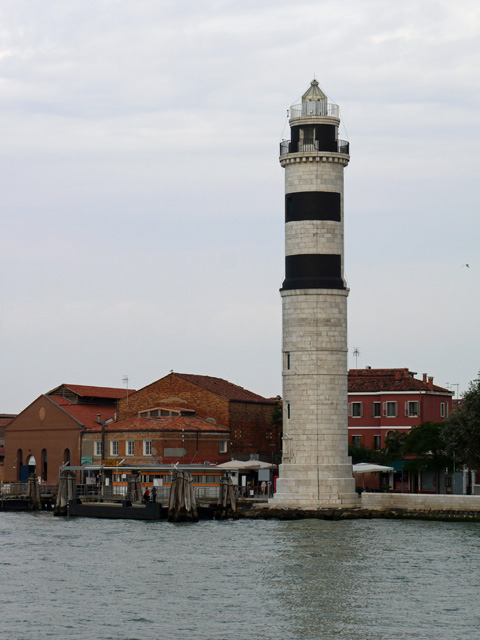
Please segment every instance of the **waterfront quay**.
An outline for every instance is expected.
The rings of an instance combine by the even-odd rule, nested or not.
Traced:
[[[194,501],[197,515],[193,520],[217,519],[278,520],[297,520],[308,519],[331,520],[376,519],[406,519],[460,521],[480,521],[480,496],[473,496],[383,493],[362,492],[360,506],[355,508],[338,507],[301,509],[294,506],[277,506],[268,503],[268,496],[238,497],[234,501],[233,507],[227,496],[221,495],[221,478],[214,487],[194,487]],[[158,487],[157,495],[145,505],[142,499],[143,489],[138,492],[137,499],[132,495],[128,496],[112,486],[88,485],[76,485],[74,495],[68,496],[68,506],[61,515],[84,517],[149,520],[167,520],[173,485]],[[32,482],[4,485],[0,497],[0,511],[30,511],[53,510],[58,494],[58,485],[39,485]],[[152,509],[155,501],[158,508]]]

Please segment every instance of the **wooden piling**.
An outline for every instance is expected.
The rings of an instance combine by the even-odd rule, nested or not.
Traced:
[[[41,502],[40,487],[38,482],[38,478],[36,474],[33,473],[28,476],[27,493],[27,498],[29,501],[29,509],[36,511],[41,510]]]
[[[217,503],[216,519],[238,518],[236,498],[235,490],[231,476],[228,473],[223,475],[220,484],[220,488]]]
[[[56,502],[54,510],[54,516],[67,516],[68,501],[75,498],[76,490],[76,477],[74,472],[64,469],[63,469],[60,474],[59,484]]]
[[[142,494],[142,490],[139,475],[137,474],[133,474],[128,476],[127,483],[127,492],[126,499],[132,503],[141,502],[143,497]]]
[[[193,479],[190,473],[176,470],[173,475],[169,498],[168,519],[169,522],[198,522],[198,515],[193,484]]]

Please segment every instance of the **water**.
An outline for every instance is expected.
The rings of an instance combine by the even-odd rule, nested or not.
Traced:
[[[206,522],[178,526],[166,523],[53,518],[51,514],[0,513],[0,640],[88,639],[97,640],[308,640],[470,640],[478,636],[480,623],[478,603],[480,580],[480,523],[457,523],[374,520],[335,522],[315,520],[291,522],[267,521]]]

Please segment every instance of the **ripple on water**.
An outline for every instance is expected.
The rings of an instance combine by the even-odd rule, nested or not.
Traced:
[[[480,526],[476,523],[395,522],[382,520],[337,522],[311,520],[295,522],[263,521],[207,522],[184,526],[165,523],[53,518],[51,514],[1,514],[0,519],[0,600],[3,610],[0,619],[0,640],[83,639],[88,636],[99,640],[155,640],[159,639],[236,640],[247,638],[266,640],[431,640],[471,640],[478,628],[476,588],[479,584],[477,569],[480,558]]]

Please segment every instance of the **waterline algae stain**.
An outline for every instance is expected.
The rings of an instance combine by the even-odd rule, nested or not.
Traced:
[[[97,519],[58,519],[49,514],[1,513],[0,518],[0,640],[85,640],[156,640],[160,639],[237,640],[254,637],[263,640],[453,640],[466,640],[476,636],[478,625],[478,567],[480,559],[480,524],[373,520],[338,521],[308,520],[290,522],[245,520],[224,522],[204,521],[194,525],[176,525],[165,522],[113,521]]]

